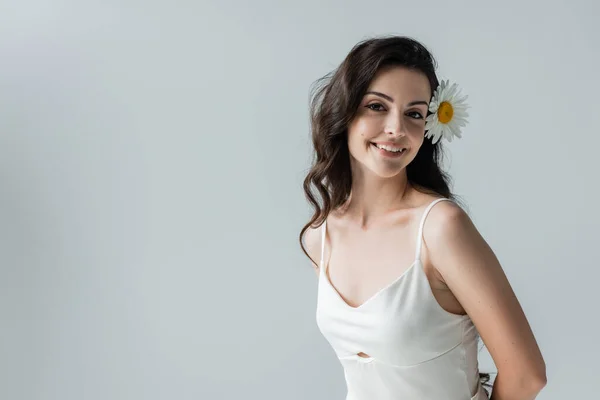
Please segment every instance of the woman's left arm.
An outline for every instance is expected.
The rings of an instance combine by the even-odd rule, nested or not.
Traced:
[[[425,244],[431,262],[474,323],[498,370],[492,391],[492,400],[533,400],[546,384],[546,366],[530,326],[515,294],[495,254],[476,228],[467,213],[457,205],[449,202],[443,202],[431,209],[423,234]]]

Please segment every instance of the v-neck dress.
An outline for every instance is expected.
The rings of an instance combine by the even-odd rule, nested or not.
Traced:
[[[432,207],[439,202],[451,199],[441,198],[433,201],[423,213],[419,227],[414,263],[398,277],[357,307],[350,306],[333,286],[328,276],[324,259],[326,220],[322,225],[322,240],[316,316],[317,326],[336,354],[343,368],[347,389],[346,400],[489,400],[480,382],[477,353],[477,330],[468,315],[457,315],[443,309],[434,296],[421,262],[423,227],[427,216]],[[368,357],[358,356],[364,352]]]

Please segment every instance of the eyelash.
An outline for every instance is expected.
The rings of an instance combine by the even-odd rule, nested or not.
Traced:
[[[370,106],[380,106],[384,107],[379,103],[372,103],[368,105],[365,107],[373,111],[381,111],[379,110],[375,110]],[[410,113],[415,113],[419,115],[419,118],[414,118],[417,119],[423,119],[423,115],[419,112],[418,111],[414,111]]]

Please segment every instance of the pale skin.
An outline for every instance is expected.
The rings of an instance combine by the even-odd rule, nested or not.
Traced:
[[[425,121],[430,91],[429,82],[423,73],[400,67],[390,67],[377,73],[359,107],[359,111],[348,128],[348,142],[353,180],[351,197],[345,205],[328,216],[324,259],[328,279],[344,300],[352,307],[358,306],[405,271],[415,259],[415,250],[419,221],[426,207],[439,196],[422,193],[407,182],[406,167],[414,158],[423,142]],[[421,259],[434,296],[442,308],[452,314],[469,314],[498,369],[491,400],[534,399],[546,384],[546,369],[544,360],[523,310],[496,256],[465,211],[454,203],[443,201],[431,208],[424,227]],[[321,255],[321,227],[307,230],[303,239],[310,257],[318,261]],[[382,157],[372,145],[374,141],[391,141],[407,149],[403,156],[391,159]],[[312,264],[318,277],[319,266]]]

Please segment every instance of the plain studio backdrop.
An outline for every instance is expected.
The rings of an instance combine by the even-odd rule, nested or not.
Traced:
[[[341,366],[315,324],[317,279],[296,238],[311,214],[301,186],[312,156],[307,115],[310,84],[337,66],[356,42],[375,35],[396,34],[412,36],[430,47],[439,64],[438,76],[456,81],[469,96],[470,121],[461,140],[446,144],[446,166],[473,219],[498,256],[532,326],[547,363],[548,382],[539,399],[592,398],[600,367],[599,266],[600,226],[598,165],[600,32],[597,23],[600,7],[595,1],[466,2],[332,1],[69,2],[57,1],[2,1],[0,26],[0,398],[9,400],[298,399],[342,399],[346,392]],[[496,371],[485,347],[480,352],[481,371]]]

